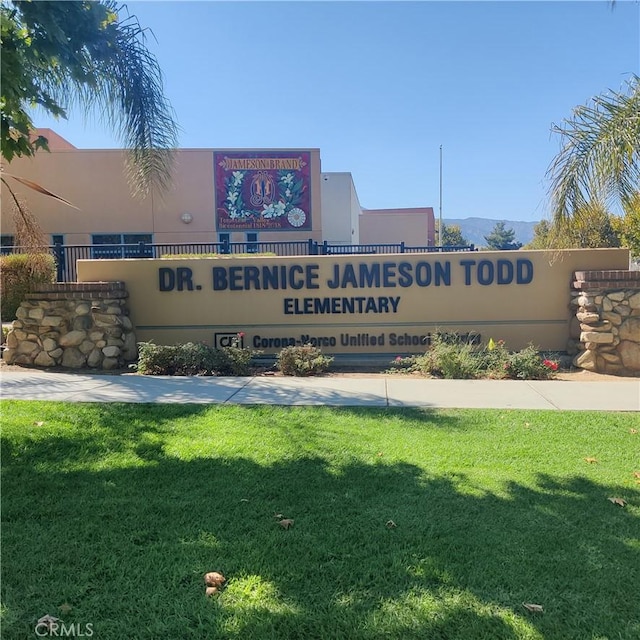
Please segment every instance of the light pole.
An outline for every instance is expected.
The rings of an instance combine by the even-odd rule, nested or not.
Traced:
[[[438,238],[438,246],[441,247],[443,246],[442,238],[443,234],[442,217],[442,154],[442,145],[440,145],[440,167],[439,190],[439,215]]]

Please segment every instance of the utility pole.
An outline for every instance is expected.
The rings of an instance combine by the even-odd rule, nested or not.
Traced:
[[[442,145],[440,145],[440,169],[439,192],[440,199],[439,208],[439,215],[438,238],[438,246],[441,247],[443,246],[442,238],[443,236],[442,209],[442,151]]]

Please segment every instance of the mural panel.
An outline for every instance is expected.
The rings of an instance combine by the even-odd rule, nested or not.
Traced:
[[[218,231],[303,231],[312,229],[311,204],[310,151],[263,151],[214,152],[214,165],[216,216],[216,223]]]

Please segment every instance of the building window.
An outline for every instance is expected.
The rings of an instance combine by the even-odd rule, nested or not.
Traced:
[[[258,234],[254,232],[247,232],[246,237],[247,253],[256,253],[258,249],[257,243],[258,239]]]
[[[142,258],[153,257],[152,234],[94,234],[92,237],[92,257],[101,259],[106,258]]]
[[[0,235],[0,254],[7,254],[12,253],[14,245],[14,235]]]

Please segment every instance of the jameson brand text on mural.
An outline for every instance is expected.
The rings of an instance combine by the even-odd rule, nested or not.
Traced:
[[[226,171],[243,170],[289,170],[300,171],[306,165],[300,158],[268,158],[264,157],[258,158],[230,158],[225,156],[220,164]]]
[[[334,264],[329,267],[330,276],[321,279],[320,264],[254,265],[214,266],[211,271],[211,281],[207,283],[196,282],[190,267],[161,267],[158,271],[158,287],[161,292],[178,291],[188,292],[205,290],[238,292],[270,290],[274,291],[311,292],[308,296],[283,297],[283,315],[356,314],[396,314],[401,306],[401,290],[415,287],[419,288],[482,285],[527,285],[533,281],[534,270],[532,261],[526,258],[510,259],[477,259],[465,258],[456,262],[449,260],[430,262],[387,261]],[[375,289],[398,289],[397,295],[371,295]],[[328,289],[354,294],[337,296],[319,295],[319,291]]]

